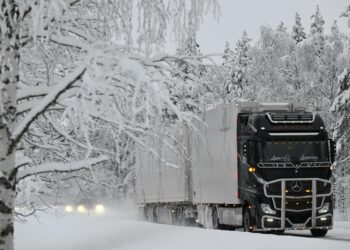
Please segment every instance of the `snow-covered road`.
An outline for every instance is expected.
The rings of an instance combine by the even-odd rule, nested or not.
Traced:
[[[155,224],[137,221],[135,212],[109,212],[102,216],[70,214],[65,216],[48,214],[40,216],[38,220],[31,217],[26,224],[17,223],[15,235],[16,250],[188,250],[231,250],[240,248],[245,250],[254,249],[277,249],[290,250],[314,249],[337,250],[350,250],[350,223],[336,223],[335,229],[324,238],[312,238],[308,232],[297,232],[287,233],[282,236],[266,234],[216,230]]]

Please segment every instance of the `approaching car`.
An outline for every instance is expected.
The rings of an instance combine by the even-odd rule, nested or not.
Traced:
[[[95,203],[89,200],[81,200],[81,201],[77,203],[74,205],[67,205],[64,207],[64,211],[67,213],[73,213],[75,212],[83,214],[86,213],[90,213],[103,214],[105,211],[105,207],[103,204],[99,203]]]

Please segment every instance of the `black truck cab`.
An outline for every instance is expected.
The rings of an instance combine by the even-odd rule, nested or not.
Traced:
[[[245,203],[246,211],[242,216],[250,218],[243,218],[243,223],[250,222],[244,226],[250,230],[277,231],[283,231],[287,229],[310,229],[313,234],[319,236],[325,235],[333,226],[332,175],[332,168],[334,160],[334,142],[330,140],[323,121],[320,115],[304,111],[289,112],[272,110],[261,112],[242,112],[237,115],[237,140],[239,179],[239,198]]]

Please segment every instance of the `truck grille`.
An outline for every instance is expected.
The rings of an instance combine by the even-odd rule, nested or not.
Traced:
[[[307,180],[305,181],[298,181],[292,180],[294,181],[286,181],[286,196],[309,196],[310,199],[312,195],[312,182]],[[266,187],[266,191],[267,195],[272,196],[281,196],[281,182],[272,182],[274,183],[267,184]],[[316,182],[317,190],[317,194],[320,195],[328,195],[332,192],[332,187],[331,183],[330,183],[318,181]]]
[[[286,199],[286,211],[302,211],[311,210],[312,208],[312,198],[299,198],[297,199]],[[279,198],[274,198],[273,201],[274,201],[274,205],[276,210],[281,210],[281,199]],[[324,197],[318,197],[317,200],[317,208],[321,208],[323,204],[324,200]]]

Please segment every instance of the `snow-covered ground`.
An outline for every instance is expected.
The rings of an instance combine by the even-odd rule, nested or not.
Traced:
[[[324,238],[312,238],[308,232],[298,232],[288,233],[282,236],[256,233],[248,233],[233,231],[213,230],[190,227],[173,226],[149,223],[137,220],[137,213],[130,209],[129,211],[119,212],[106,211],[105,215],[89,215],[71,214],[67,215],[57,214],[49,214],[41,215],[38,219],[30,218],[25,224],[17,222],[15,236],[16,250],[140,250],[200,250],[265,249],[301,250],[306,249],[328,250],[332,249],[341,250],[350,250],[350,223],[336,223],[335,228]]]

